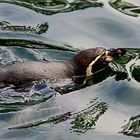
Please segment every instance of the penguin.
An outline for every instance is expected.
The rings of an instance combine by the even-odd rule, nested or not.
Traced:
[[[90,76],[96,72],[107,66],[112,61],[114,57],[118,57],[123,56],[126,52],[126,50],[122,48],[114,49],[107,50],[107,49],[101,47],[97,47],[95,48],[91,48],[84,50],[83,50],[76,55],[70,60],[64,63],[56,62],[46,62],[32,61],[28,61],[20,63],[10,64],[0,68],[0,83],[5,84],[18,85],[40,80],[44,79],[47,80],[56,80],[68,78],[72,79],[76,84],[76,80],[78,77],[82,77],[82,82],[86,77]]]

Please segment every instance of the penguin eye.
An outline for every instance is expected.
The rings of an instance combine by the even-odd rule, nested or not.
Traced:
[[[100,61],[104,61],[105,60],[105,56],[102,56],[100,59]]]

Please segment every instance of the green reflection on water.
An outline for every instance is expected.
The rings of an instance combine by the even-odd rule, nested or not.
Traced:
[[[17,25],[12,25],[8,22],[4,21],[2,22],[0,22],[0,30],[5,31],[11,31],[18,32],[16,31],[20,32],[33,33],[37,34],[41,34],[46,32],[48,28],[48,24],[46,23],[44,23],[40,25],[39,24],[35,27],[27,26],[29,27]]]
[[[76,115],[75,119],[71,122],[72,126],[72,130],[75,132],[82,132],[82,133],[87,131],[88,130],[95,129],[96,123],[100,117],[100,116],[104,114],[108,108],[107,104],[103,102],[99,103],[98,103],[93,106],[91,106],[88,108],[82,111]]]
[[[137,137],[140,137],[140,115],[136,115],[138,116],[131,117],[128,123],[124,126],[123,125],[123,130],[120,132],[123,133],[125,135]]]
[[[140,66],[137,66],[133,69],[132,74],[132,75],[137,82],[140,82]]]
[[[47,41],[47,38],[45,43],[43,40],[37,41],[39,40],[34,40],[30,39],[30,41],[27,37],[27,39],[23,38],[24,39],[17,38],[16,40],[13,36],[13,39],[11,38],[12,39],[8,38],[10,39],[4,38],[0,38],[0,45],[3,46],[19,46],[25,48],[40,49],[48,49],[46,48],[53,49],[67,51],[73,51],[71,52],[75,51],[74,52],[78,50],[79,49],[74,48],[69,45],[65,44],[59,44],[55,43],[54,45],[54,42]]]
[[[138,15],[139,13],[140,15],[140,6],[137,6],[131,3],[126,2],[122,0],[112,0],[110,1],[109,2],[110,6],[111,6],[115,9],[127,15],[137,17]]]
[[[124,56],[123,56],[119,58],[115,57],[113,61],[118,63],[121,64],[125,64],[129,62],[132,58],[130,55],[126,55]]]
[[[48,15],[57,14],[55,13],[69,12],[77,10],[79,10],[91,7],[102,7],[103,5],[103,3],[99,2],[97,2],[97,0],[90,1],[86,0],[82,1],[84,0],[75,0],[75,1],[70,3],[66,0],[40,0],[42,1],[38,0],[11,0],[3,1],[5,0],[0,0],[1,4],[2,2],[7,3],[11,3],[17,5],[18,5],[28,8],[40,13]]]
[[[69,112],[56,116],[52,117],[46,120],[41,120],[31,123],[20,126],[8,128],[11,129],[20,129],[33,127],[38,126],[42,124],[55,124],[65,121],[70,118],[71,114],[71,112]]]
[[[42,124],[48,124],[53,125],[51,124],[56,124],[69,120],[73,120],[71,121],[71,125],[72,125],[70,130],[72,130],[74,132],[84,133],[89,130],[94,129],[95,129],[96,124],[99,118],[107,111],[108,107],[108,105],[104,102],[97,102],[95,98],[94,103],[94,104],[78,112],[67,112],[63,114],[58,115],[45,120],[46,119],[39,120],[32,123],[24,124],[26,125],[17,126],[9,128],[10,129],[20,129],[29,128],[41,125]]]

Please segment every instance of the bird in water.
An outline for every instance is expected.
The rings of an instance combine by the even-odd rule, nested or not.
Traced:
[[[92,48],[84,50],[80,52],[70,60],[64,63],[56,62],[46,62],[30,61],[19,63],[12,64],[4,66],[5,67],[0,68],[0,83],[5,84],[11,84],[16,86],[17,85],[23,84],[44,79],[48,80],[56,80],[68,78],[72,79],[75,83],[79,83],[77,81],[78,77],[82,77],[82,82],[86,77],[90,76],[96,72],[107,66],[112,61],[114,57],[119,57],[125,54],[126,50],[122,48],[114,49],[107,50],[107,49],[99,47],[95,48]]]

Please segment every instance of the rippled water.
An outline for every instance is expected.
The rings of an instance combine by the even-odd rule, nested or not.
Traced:
[[[127,53],[124,57],[115,60],[110,65],[111,69],[106,69],[98,73],[88,80],[84,86],[79,89],[71,88],[71,85],[65,85],[66,81],[58,81],[53,89],[50,82],[48,86],[45,81],[37,81],[17,89],[8,86],[0,89],[0,140],[6,140],[10,139],[17,140],[34,140],[38,139],[45,140],[55,140],[70,139],[83,140],[87,139],[106,140],[131,140],[140,138],[140,82],[140,21],[140,0],[129,0],[125,1],[121,0],[67,0],[0,0],[0,66],[29,60],[38,61],[59,61],[63,62],[69,60],[76,54],[78,50],[99,46],[107,48],[116,48],[120,47],[127,48]]]

